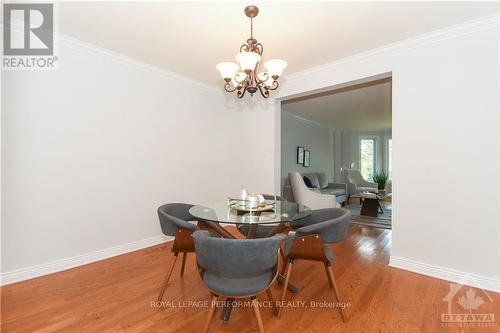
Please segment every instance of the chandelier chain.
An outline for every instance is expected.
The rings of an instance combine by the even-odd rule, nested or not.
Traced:
[[[249,18],[251,19],[251,34],[250,38],[253,38],[253,17]]]

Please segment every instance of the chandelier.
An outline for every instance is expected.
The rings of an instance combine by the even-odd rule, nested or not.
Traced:
[[[258,91],[265,98],[269,98],[269,91],[277,89],[279,85],[278,80],[284,70],[287,66],[287,62],[279,59],[272,59],[265,62],[264,67],[267,71],[259,72],[259,65],[263,51],[263,45],[256,40],[253,36],[253,18],[257,16],[259,12],[258,6],[246,6],[244,12],[250,19],[250,38],[247,39],[246,43],[240,46],[240,51],[235,57],[239,64],[231,62],[224,62],[220,63],[216,66],[225,82],[224,89],[230,93],[236,91],[238,98],[242,98],[248,90],[251,96]]]

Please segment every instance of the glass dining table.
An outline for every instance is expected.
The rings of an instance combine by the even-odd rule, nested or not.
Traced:
[[[248,226],[248,232],[245,238],[254,238],[259,225],[273,225],[267,236],[269,237],[273,235],[281,232],[289,227],[291,222],[304,218],[311,214],[310,208],[301,204],[286,201],[274,200],[266,200],[258,211],[250,211],[240,208],[234,204],[234,200],[229,199],[193,206],[189,211],[199,222],[198,224],[203,228],[209,228],[219,233],[222,237],[231,238],[239,238],[221,226],[220,223]]]
[[[234,239],[241,238],[223,227],[220,223],[227,224],[232,224],[240,227],[244,226],[248,227],[245,236],[247,238],[255,238],[258,226],[267,226],[266,231],[266,237],[270,237],[276,234],[285,232],[291,228],[292,222],[306,217],[311,214],[311,209],[304,205],[286,201],[274,200],[267,200],[258,211],[250,211],[240,208],[234,204],[234,200],[227,199],[224,200],[197,205],[190,208],[189,213],[198,220],[198,226],[202,229],[212,230],[225,238],[230,238]],[[224,322],[228,322],[232,308],[232,299],[228,299],[224,308],[221,318]],[[293,284],[289,284],[287,289],[293,293],[297,293],[297,289]],[[280,274],[277,279],[280,284],[284,284],[284,277]]]

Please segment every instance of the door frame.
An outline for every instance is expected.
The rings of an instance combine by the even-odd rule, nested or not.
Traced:
[[[390,71],[359,79],[345,82],[317,89],[310,90],[295,94],[280,96],[275,99],[274,108],[275,137],[274,140],[275,143],[274,148],[275,157],[274,174],[274,193],[281,195],[283,186],[282,182],[281,165],[281,134],[282,126],[281,122],[282,114],[282,103],[285,103],[315,96],[320,96],[359,88],[375,84],[379,81],[390,79],[391,85],[391,90],[390,94],[391,98],[391,110],[393,103],[393,89],[392,85],[393,77],[393,72]]]

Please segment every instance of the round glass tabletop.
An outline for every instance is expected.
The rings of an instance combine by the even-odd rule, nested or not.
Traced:
[[[253,224],[282,223],[297,220],[306,217],[312,213],[309,207],[299,204],[286,201],[265,200],[269,207],[268,210],[257,212],[251,212],[238,210],[229,206],[229,201],[225,200],[197,205],[193,206],[189,211],[189,213],[200,220],[204,220],[223,223],[238,224]]]

